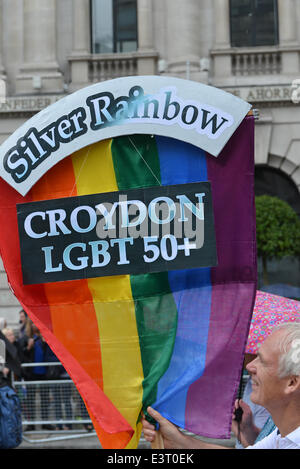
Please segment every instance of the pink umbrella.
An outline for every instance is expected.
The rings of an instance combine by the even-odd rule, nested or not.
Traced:
[[[251,354],[256,354],[260,345],[271,332],[274,326],[278,325],[284,322],[300,322],[300,302],[295,300],[260,291],[257,291],[255,303],[249,333],[248,340],[245,352]]]

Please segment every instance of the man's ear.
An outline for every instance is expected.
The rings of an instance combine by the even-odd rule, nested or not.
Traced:
[[[288,377],[287,382],[285,389],[285,393],[288,394],[289,394],[296,391],[300,392],[300,376],[298,375],[290,375],[292,376]]]

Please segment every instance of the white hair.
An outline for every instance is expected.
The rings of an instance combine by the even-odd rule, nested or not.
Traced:
[[[282,330],[286,333],[283,334],[279,344],[280,348],[279,365],[278,371],[279,377],[284,377],[293,375],[300,376],[300,322],[290,322],[286,323],[283,323],[275,327],[272,332]]]

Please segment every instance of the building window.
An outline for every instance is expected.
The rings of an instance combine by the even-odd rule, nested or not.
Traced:
[[[279,43],[278,34],[278,25],[277,0],[230,0],[230,15],[231,37],[231,43],[232,47],[250,47],[275,45]]]
[[[92,40],[91,48],[93,53],[104,53],[131,52],[137,50],[137,0],[91,0],[91,26],[92,32],[91,36]]]
[[[255,170],[255,195],[257,196],[266,194],[271,196],[275,196],[287,202],[300,217],[300,195],[297,187],[290,177],[280,170],[266,165],[256,165]]]

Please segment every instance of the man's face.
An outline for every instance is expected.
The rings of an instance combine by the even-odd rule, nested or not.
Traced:
[[[278,378],[278,372],[279,348],[279,340],[283,331],[276,331],[267,338],[260,348],[257,357],[250,363],[246,367],[251,376],[252,382],[252,387],[251,400],[255,403],[268,408],[280,401],[284,398],[284,391],[286,383],[286,378]]]

